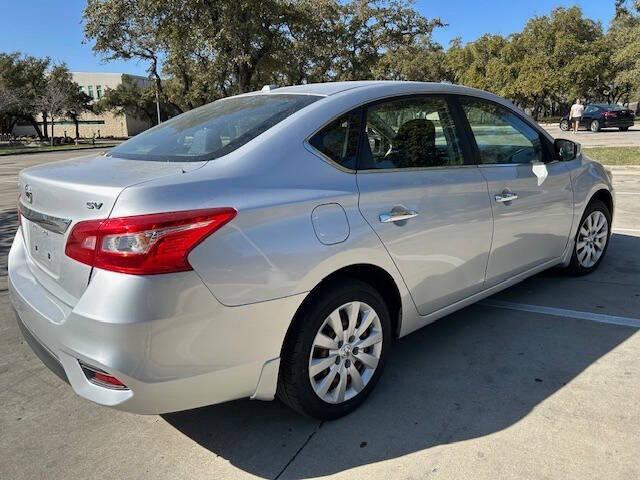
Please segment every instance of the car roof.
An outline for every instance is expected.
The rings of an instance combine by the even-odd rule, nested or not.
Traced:
[[[341,93],[350,90],[357,89],[361,90],[386,88],[391,92],[399,92],[405,89],[420,90],[441,93],[451,93],[462,94],[466,93],[476,95],[480,93],[486,94],[487,92],[467,87],[446,83],[424,82],[400,81],[347,81],[305,84],[305,85],[288,86],[276,88],[273,87],[267,92],[273,94],[305,94],[325,96],[329,96]]]
[[[593,103],[595,104],[590,104],[587,106],[594,106],[600,108],[624,108],[626,107],[616,104],[611,104],[597,103]]]

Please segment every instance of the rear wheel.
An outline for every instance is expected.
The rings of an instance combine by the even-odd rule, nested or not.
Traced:
[[[611,231],[611,213],[605,204],[598,200],[594,200],[588,206],[583,216],[575,239],[573,255],[568,270],[571,274],[578,275],[584,275],[590,273],[596,269],[602,260],[607,250]]]
[[[374,387],[382,373],[391,338],[390,319],[387,306],[378,292],[368,284],[355,279],[345,281],[317,293],[309,305],[293,325],[283,348],[277,395],[288,406],[304,414],[321,419],[334,419],[349,413],[362,403]]]
[[[570,128],[570,124],[568,120],[564,119],[560,122],[560,129],[563,131],[568,131]]]
[[[619,127],[620,132],[621,131],[624,131],[625,132],[629,130],[629,127]]]
[[[590,124],[590,130],[595,133],[599,132],[601,128],[598,120],[593,120]]]

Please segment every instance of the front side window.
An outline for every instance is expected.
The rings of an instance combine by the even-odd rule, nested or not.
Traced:
[[[115,157],[139,160],[174,162],[201,161],[210,160],[223,156],[237,149],[274,126],[295,112],[323,97],[309,95],[277,94],[232,97],[220,100],[177,116],[123,143],[111,150],[110,154]]]
[[[435,96],[423,96],[397,99],[376,104],[367,108],[365,131],[366,137],[363,142],[360,169],[420,168],[464,165],[464,159],[456,133],[455,127],[446,98]]]
[[[312,146],[332,160],[345,168],[352,169],[356,168],[357,151],[360,131],[361,117],[361,112],[359,109],[343,115],[325,127],[313,136],[309,141]]]
[[[462,98],[461,103],[476,141],[479,151],[481,164],[513,164],[530,163],[543,160],[543,149],[540,134],[533,128],[508,109],[492,102],[471,98]]]

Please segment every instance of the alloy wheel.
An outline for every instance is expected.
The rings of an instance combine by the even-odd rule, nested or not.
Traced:
[[[607,219],[601,211],[596,210],[586,217],[581,226],[578,235],[576,246],[576,251],[577,259],[580,265],[585,268],[592,268],[598,261],[604,252],[608,239],[609,231],[609,227]]]
[[[383,333],[381,321],[374,309],[363,302],[354,301],[343,305],[335,310],[326,318],[315,336],[311,350],[308,368],[309,377],[313,390],[320,399],[328,403],[335,404],[343,403],[358,395],[367,385],[375,373],[382,353]]]

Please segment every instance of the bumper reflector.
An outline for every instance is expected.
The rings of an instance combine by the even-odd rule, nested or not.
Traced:
[[[81,362],[79,362],[82,369],[87,379],[94,384],[105,388],[119,390],[129,390],[129,388],[117,378],[95,367],[90,366]]]

